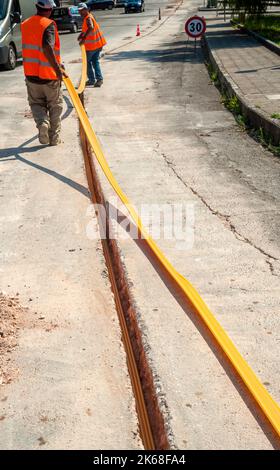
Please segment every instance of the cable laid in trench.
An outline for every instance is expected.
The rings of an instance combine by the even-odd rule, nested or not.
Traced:
[[[246,387],[261,410],[272,426],[279,438],[280,436],[280,408],[255,374],[238,350],[232,341],[191,283],[179,273],[175,269],[146,230],[137,212],[131,204],[128,198],[119,185],[112,173],[106,159],[100,144],[97,138],[84,108],[70,78],[64,78],[64,82],[67,88],[79,118],[84,131],[98,161],[107,179],[114,190],[126,207],[130,215],[138,228],[139,232],[151,249],[160,264],[175,283],[181,290],[187,300],[193,307],[195,311],[201,318],[219,346],[228,359],[232,367],[242,380]],[[85,61],[82,67],[86,67]]]
[[[145,450],[154,450],[156,449],[149,416],[147,409],[134,353],[120,297],[119,291],[115,277],[113,265],[107,240],[102,238],[102,246],[111,285],[122,334],[122,338],[126,354],[128,370],[135,399],[137,413],[139,425],[140,434]],[[80,127],[80,137],[85,163],[87,177],[90,191],[92,196],[92,200],[94,204],[100,204],[100,200],[101,198],[98,192],[95,171],[92,164],[90,150],[89,152],[87,139],[84,130]],[[107,227],[100,227],[102,233]],[[105,222],[99,218],[99,223]]]

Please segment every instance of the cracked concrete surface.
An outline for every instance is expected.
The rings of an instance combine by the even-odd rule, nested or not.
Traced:
[[[158,244],[176,268],[194,284],[248,362],[276,400],[280,401],[278,359],[280,351],[279,310],[280,241],[279,237],[280,161],[242,132],[221,102],[219,93],[210,81],[201,51],[194,53],[193,43],[186,43],[184,21],[201,2],[195,0],[185,3],[157,32],[107,56],[103,66],[107,79],[99,93],[87,91],[87,109],[100,139],[113,172],[121,186],[136,207],[142,204],[176,204],[181,202],[193,205],[195,213],[194,244],[188,251],[179,250],[176,240],[158,240]],[[167,422],[172,431],[174,447],[193,449],[267,449],[280,446],[273,435],[195,315],[187,308],[141,243],[120,239],[118,243],[131,288],[135,307],[147,346],[147,353],[157,379]],[[113,192],[100,174],[106,197],[113,197]]]
[[[260,247],[255,245],[254,241],[247,238],[242,235],[237,229],[234,225],[231,220],[231,216],[229,215],[223,214],[211,207],[208,202],[204,199],[202,195],[200,194],[191,186],[178,174],[176,170],[176,166],[172,164],[172,162],[168,160],[167,156],[163,153],[160,155],[163,157],[167,164],[172,170],[176,176],[187,188],[191,190],[194,195],[199,198],[202,203],[207,207],[212,214],[218,217],[222,220],[224,224],[235,236],[239,240],[245,243],[247,243],[253,247],[263,255],[267,258],[266,261],[273,276],[279,276],[275,272],[274,267],[272,261],[279,261],[279,259],[273,256],[266,252]]]

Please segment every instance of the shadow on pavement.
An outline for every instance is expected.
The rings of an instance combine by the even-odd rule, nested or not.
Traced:
[[[238,70],[234,72],[237,74],[252,73],[257,73],[258,71],[265,70],[277,71],[280,70],[280,65],[278,66],[261,67],[257,69],[242,70]]]
[[[164,49],[136,50],[115,52],[105,56],[105,60],[110,61],[114,61],[137,60],[146,61],[154,63],[169,63],[184,62],[199,63],[204,62],[202,58],[198,53],[199,48],[199,44],[197,42],[197,51],[195,51],[195,47],[194,42],[187,42],[187,40],[178,42],[178,48],[176,42],[174,48],[174,43],[170,43],[171,48],[168,49],[169,43],[163,45],[167,47]]]
[[[62,116],[62,121],[66,119],[73,111],[74,107],[73,107],[72,103],[68,97],[68,96],[63,95],[63,98],[65,102],[67,107],[65,112]]]
[[[37,139],[39,136],[35,135],[17,147],[13,147],[2,149],[0,149],[0,161],[6,162],[7,161],[17,160],[41,171],[57,179],[63,183],[66,184],[79,192],[88,198],[90,198],[90,194],[88,188],[76,182],[71,179],[60,174],[55,171],[38,164],[30,161],[21,156],[21,154],[26,153],[33,153],[38,152],[46,147],[42,145],[36,145],[32,147],[26,147]],[[73,111],[73,107],[68,97],[64,96],[65,101],[67,106],[66,110],[62,117],[62,120],[66,119]]]
[[[207,31],[206,37],[211,41],[211,50],[224,49],[238,49],[257,48],[261,48],[264,46],[253,38],[239,31],[227,30],[222,32],[214,31]]]
[[[30,161],[21,156],[22,155],[17,154],[16,156],[16,160],[18,160],[30,166],[51,176],[74,189],[89,199],[90,199],[90,194],[87,188],[84,186],[78,183],[67,177],[62,175],[55,171],[42,166],[36,163]]]
[[[25,158],[20,154],[27,153],[34,153],[41,150],[47,146],[38,145],[31,147],[27,147],[25,146],[37,139],[37,135],[33,137],[18,147],[13,147],[2,150],[0,150],[0,161],[6,162],[7,161],[19,161],[51,176],[74,189],[79,192],[83,195],[90,199],[90,194],[88,189],[84,186],[78,183],[67,177],[62,175],[55,171],[33,162]]]
[[[32,147],[26,147],[37,139],[39,136],[35,135],[17,147],[11,147],[3,149],[0,149],[0,161],[6,162],[7,161],[14,161],[18,160],[51,176],[66,184],[79,192],[88,198],[90,198],[90,194],[87,188],[71,179],[60,174],[55,171],[42,166],[36,163],[30,161],[21,156],[21,154],[26,153],[33,153],[38,152],[47,146],[41,145],[36,145]],[[65,112],[62,117],[62,120],[66,119],[73,111],[73,107],[71,102],[67,96],[63,96],[67,107]]]

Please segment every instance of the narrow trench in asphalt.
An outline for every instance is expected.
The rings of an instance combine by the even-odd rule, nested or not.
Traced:
[[[106,237],[106,239],[102,239],[102,247],[117,311],[122,334],[122,338],[127,358],[127,364],[135,400],[140,434],[145,450],[166,450],[170,448],[170,445],[165,427],[164,419],[160,408],[154,384],[153,375],[143,345],[141,332],[138,325],[136,313],[133,307],[128,285],[120,257],[116,241]],[[90,190],[93,204],[101,204],[106,207],[105,200],[93,160],[91,148],[81,124],[79,122],[79,132],[89,190]],[[107,218],[106,223],[108,227],[100,227],[101,233],[109,233],[110,220]],[[80,95],[81,101],[84,106],[83,95]]]

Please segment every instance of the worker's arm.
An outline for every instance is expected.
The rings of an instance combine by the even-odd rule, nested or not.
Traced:
[[[63,76],[67,77],[66,73],[65,73],[60,65],[57,60],[54,52],[55,34],[55,28],[53,24],[52,23],[45,31],[43,38],[43,52],[47,59],[50,64],[56,73],[57,76],[60,81],[62,81]]]
[[[82,33],[78,36],[78,40],[80,45],[84,44],[85,38],[89,35],[91,34],[94,29],[94,25],[92,20],[93,19],[89,18],[87,20],[87,30],[83,33]]]
[[[60,67],[56,59],[52,46],[48,44],[45,44],[43,48],[44,55],[45,55],[48,61],[53,68],[59,80],[62,80],[63,76],[63,72]]]

